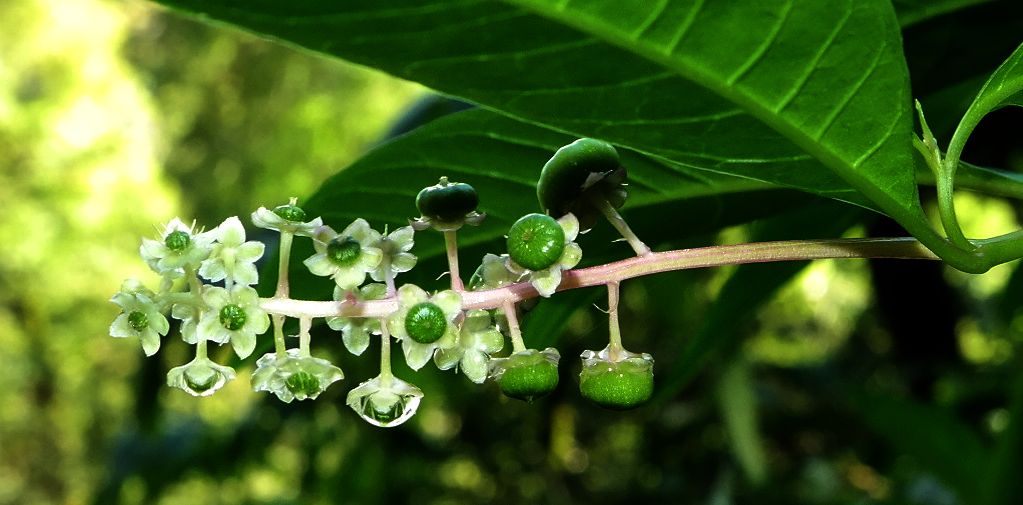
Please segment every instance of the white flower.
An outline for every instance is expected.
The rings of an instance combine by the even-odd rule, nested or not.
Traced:
[[[202,297],[209,310],[204,311],[198,326],[198,332],[208,340],[220,343],[230,342],[238,356],[243,359],[251,354],[255,347],[256,335],[264,332],[268,329],[270,322],[269,316],[260,307],[258,294],[253,288],[246,286],[234,286],[230,292],[223,288],[207,286],[202,293]]]
[[[279,357],[275,352],[267,353],[257,361],[257,368],[252,377],[252,386],[255,391],[267,391],[275,394],[282,402],[289,403],[294,400],[316,399],[329,385],[343,378],[342,371],[327,360],[305,355],[298,349],[289,349],[283,357]]]
[[[208,234],[217,241],[213,244],[209,258],[202,262],[198,274],[212,282],[228,279],[237,284],[250,285],[258,283],[258,273],[254,263],[263,255],[265,246],[261,243],[256,241],[245,242],[246,236],[244,228],[237,217],[230,217]]]
[[[473,310],[467,312],[461,326],[457,345],[448,349],[440,349],[435,356],[435,362],[440,369],[445,370],[455,367],[460,368],[467,378],[476,383],[483,383],[488,375],[490,355],[501,350],[504,344],[504,336],[495,326],[490,312],[483,310]]]
[[[380,320],[375,318],[341,317],[326,317],[327,326],[336,331],[341,331],[344,345],[353,355],[361,355],[370,344],[370,334],[381,334]],[[355,290],[349,291],[335,286],[333,298],[337,301],[345,300],[349,295],[359,301],[382,299],[386,297],[386,286],[378,283],[372,283]]]
[[[419,388],[396,377],[381,375],[364,382],[349,392],[347,399],[347,404],[369,423],[380,427],[392,427],[400,425],[409,419],[416,413],[423,394]]]
[[[505,254],[499,256],[488,252],[483,258],[480,265],[470,279],[469,286],[471,290],[482,290],[499,288],[519,281],[524,274],[511,272],[508,267],[510,263],[509,255]]]
[[[184,365],[171,369],[167,375],[167,384],[172,387],[176,387],[194,396],[210,396],[235,377],[235,372],[232,368],[215,363],[205,357],[197,356],[192,361]]]
[[[397,229],[390,233],[383,236],[373,245],[382,251],[384,258],[377,267],[370,274],[373,280],[379,282],[385,282],[388,273],[386,269],[390,270],[389,274],[392,279],[399,273],[407,272],[415,266],[417,259],[414,255],[408,252],[414,246],[414,229],[410,226],[405,226]]]
[[[292,198],[289,204],[279,206],[271,210],[261,207],[251,214],[251,218],[254,225],[261,228],[287,232],[295,235],[312,237],[316,230],[323,225],[321,217],[317,217],[310,221],[304,223],[305,213],[301,208],[296,206],[297,198]]]
[[[414,370],[419,370],[432,358],[435,350],[450,348],[457,344],[457,332],[453,322],[461,312],[461,296],[456,292],[449,290],[439,292],[431,297],[418,286],[407,284],[399,288],[397,294],[399,309],[387,318],[388,329],[391,335],[401,341],[407,364]]]
[[[194,226],[187,226],[176,217],[165,226],[159,240],[144,239],[140,249],[141,256],[152,269],[161,274],[176,276],[181,276],[185,267],[196,268],[209,254],[212,241],[212,237],[205,233],[195,233]]]
[[[382,251],[373,245],[382,237],[379,233],[371,229],[364,219],[358,218],[339,234],[329,227],[324,226],[318,230],[314,239],[315,254],[303,262],[314,275],[332,277],[338,286],[344,289],[354,289],[364,282],[367,274],[378,267],[382,258]]]
[[[111,298],[111,302],[121,307],[122,311],[115,319],[109,329],[110,335],[117,338],[138,337],[147,356],[151,356],[157,352],[160,346],[160,337],[167,334],[169,330],[169,323],[165,316],[161,313],[155,300],[156,296],[134,279],[128,279],[123,284],[121,290]]]

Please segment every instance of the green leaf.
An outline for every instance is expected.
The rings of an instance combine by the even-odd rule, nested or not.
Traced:
[[[755,179],[863,204],[865,200],[892,216],[939,254],[952,257],[958,252],[931,230],[919,206],[913,172],[908,79],[897,22],[891,4],[882,0],[830,2],[693,2],[665,0],[657,3],[598,0],[583,2],[514,1],[509,4],[456,0],[424,4],[413,0],[340,5],[310,1],[163,0],[168,5],[380,69],[468,99],[513,116],[582,136],[594,136],[681,164]]]
[[[729,364],[720,378],[716,390],[716,397],[729,437],[732,450],[747,478],[756,486],[763,485],[767,478],[767,460],[763,442],[758,425],[758,412],[755,387],[750,364],[740,357]]]
[[[1021,44],[998,69],[994,72],[981,89],[961,120],[950,142],[945,159],[945,167],[952,167],[951,174],[955,173],[954,168],[958,167],[962,151],[969,137],[980,122],[988,113],[1006,106],[1023,106],[1023,44]]]
[[[897,14],[899,24],[904,28],[911,26],[934,17],[958,11],[976,5],[990,2],[993,0],[893,0],[892,2]]]

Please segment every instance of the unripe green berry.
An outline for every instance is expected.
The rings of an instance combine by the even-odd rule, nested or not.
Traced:
[[[320,382],[318,378],[311,374],[305,371],[299,371],[290,375],[285,382],[286,388],[297,396],[314,396],[320,392]]]
[[[560,224],[554,218],[543,214],[533,213],[522,217],[513,224],[508,233],[507,244],[509,255],[516,264],[533,271],[543,270],[554,264],[560,259],[565,247],[565,234]]]
[[[273,212],[280,217],[291,222],[304,222],[306,217],[305,211],[301,208],[295,205],[288,204],[278,206],[273,209]]]
[[[448,322],[445,314],[441,308],[432,302],[422,302],[412,306],[408,311],[404,323],[405,331],[415,342],[426,344],[435,342],[444,336],[448,328]]]
[[[132,311],[128,316],[128,321],[129,325],[133,330],[137,331],[141,331],[145,329],[149,324],[148,317],[144,312],[138,311]]]
[[[607,142],[590,138],[582,138],[560,148],[544,166],[537,183],[537,197],[542,208],[552,215],[558,217],[572,212],[580,221],[581,229],[588,230],[600,215],[600,210],[593,204],[593,199],[603,199],[616,209],[624,204],[627,194],[625,187],[626,169],[621,166],[619,156],[615,148]]]
[[[177,252],[182,251],[188,247],[191,241],[190,235],[186,231],[177,230],[168,234],[165,238],[165,246],[172,251]]]
[[[361,255],[361,244],[351,236],[339,236],[331,240],[326,247],[326,254],[329,260],[336,265],[344,267],[354,265]]]
[[[505,395],[513,398],[530,401],[548,394],[555,389],[559,382],[558,363],[550,360],[544,353],[531,349],[517,353],[509,357],[503,365],[503,370],[497,378],[497,382]]]
[[[478,205],[478,196],[475,190],[471,185],[463,183],[450,183],[446,177],[442,177],[437,185],[426,187],[419,192],[416,199],[416,205],[422,216],[445,223],[460,222],[466,215],[475,211]]]
[[[404,406],[400,396],[394,393],[386,391],[379,391],[371,397],[369,401],[371,410],[369,413],[373,419],[385,425],[401,417],[404,413]]]
[[[247,316],[245,312],[240,306],[233,304],[229,304],[221,307],[219,314],[219,319],[223,327],[231,331],[239,330],[244,327],[247,319]]]
[[[580,376],[580,391],[582,396],[605,408],[616,410],[625,410],[634,408],[646,402],[653,394],[653,371],[652,362],[639,358],[630,358],[618,362],[599,360],[584,361],[584,366]]]
[[[184,371],[184,379],[189,388],[197,393],[201,393],[206,391],[213,387],[217,383],[220,378],[220,372],[208,366],[193,366]]]

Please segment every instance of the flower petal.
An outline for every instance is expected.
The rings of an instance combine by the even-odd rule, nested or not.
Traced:
[[[420,370],[425,364],[429,362],[433,355],[435,347],[431,344],[423,344],[416,342],[410,338],[404,338],[402,342],[403,351],[405,356],[407,365],[414,370]]]
[[[251,263],[256,261],[263,256],[265,250],[265,246],[263,243],[255,241],[250,241],[242,244],[237,248],[236,257],[239,262],[247,263]]]
[[[250,263],[239,263],[235,267],[233,278],[234,282],[241,285],[252,285],[258,283],[258,272],[254,264]]]
[[[417,264],[417,257],[411,253],[401,252],[394,255],[391,261],[391,268],[394,273],[400,273],[409,271]]]
[[[232,216],[223,221],[216,229],[215,237],[221,244],[236,247],[245,242],[245,232],[244,227],[241,222],[236,216]]]
[[[251,355],[255,347],[256,341],[255,334],[247,331],[239,331],[233,332],[230,338],[231,345],[239,358],[244,359]]]
[[[566,243],[574,241],[578,235],[580,226],[578,220],[574,214],[569,213],[559,218],[558,222],[564,232]]]
[[[309,270],[313,274],[319,276],[329,276],[333,275],[337,268],[327,257],[325,253],[318,253],[303,261],[303,263]]]
[[[115,318],[109,329],[109,333],[112,337],[121,338],[133,337],[139,334],[130,326],[128,313],[123,313]]]
[[[413,284],[405,284],[398,289],[397,294],[398,303],[402,307],[408,308],[418,303],[428,300],[430,296],[423,289]]]
[[[362,354],[368,348],[370,341],[370,335],[367,327],[363,325],[357,325],[349,324],[342,329],[342,336],[343,342],[348,351],[357,356]]]
[[[225,305],[231,303],[231,296],[225,288],[206,285],[202,292],[202,300],[214,311],[218,311]]]
[[[464,353],[461,347],[457,346],[449,349],[442,349],[438,350],[434,357],[435,365],[441,370],[447,370],[455,367],[462,359]]]
[[[564,269],[570,269],[576,266],[581,259],[582,255],[581,247],[577,243],[573,242],[565,245],[563,252],[559,260],[559,265]]]
[[[475,333],[476,340],[474,348],[479,351],[486,353],[495,353],[500,351],[504,345],[504,336],[497,328],[491,328],[490,330]]]
[[[141,345],[146,356],[152,356],[160,349],[160,337],[152,328],[145,328],[140,334]]]
[[[443,310],[448,320],[453,320],[461,313],[462,305],[462,299],[460,294],[452,290],[445,290],[435,294],[430,300]]]
[[[560,267],[556,266],[541,271],[535,272],[530,276],[531,283],[541,296],[545,297],[549,297],[554,293],[561,282],[562,277]]]
[[[466,351],[460,363],[461,370],[468,379],[478,384],[483,383],[487,377],[488,371],[488,365],[489,359],[486,354],[476,351]]]
[[[227,276],[227,274],[223,260],[220,258],[213,258],[211,257],[201,263],[198,274],[202,277],[212,282],[218,282],[224,280]]]
[[[388,235],[388,239],[392,241],[398,250],[402,252],[407,252],[414,246],[414,229],[410,226],[405,226],[395,230]]]
[[[343,289],[354,289],[364,282],[366,277],[366,271],[357,267],[344,268],[340,267],[334,271],[333,278],[337,286],[341,287]]]

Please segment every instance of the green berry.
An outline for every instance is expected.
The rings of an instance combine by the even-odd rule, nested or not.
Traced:
[[[220,372],[208,366],[190,366],[184,373],[184,379],[189,388],[198,393],[202,393],[215,386],[220,378]]]
[[[554,218],[543,214],[533,213],[522,217],[513,224],[508,233],[507,240],[507,247],[511,258],[516,264],[533,271],[543,270],[553,265],[560,259],[565,247],[565,234],[560,224]]]
[[[339,236],[331,240],[326,247],[326,255],[331,262],[339,266],[346,267],[355,264],[361,254],[361,244],[351,236]]]
[[[244,327],[247,317],[246,313],[240,306],[233,304],[229,304],[222,307],[219,313],[219,319],[223,327],[231,331],[237,331]]]
[[[582,396],[605,408],[616,410],[625,410],[634,408],[644,403],[651,397],[653,390],[653,371],[652,362],[639,358],[630,358],[619,362],[613,362],[601,360],[592,360],[584,363],[584,367],[580,375],[580,391]]]
[[[497,378],[497,382],[505,395],[513,398],[530,401],[548,394],[554,390],[559,382],[558,365],[556,361],[552,361],[545,353],[530,349],[516,353],[509,357],[503,365],[503,370]]]
[[[172,251],[177,252],[182,251],[188,247],[191,241],[190,235],[186,231],[176,230],[167,235],[164,241],[166,247]]]
[[[450,183],[446,177],[442,177],[437,185],[426,187],[419,192],[416,199],[416,205],[422,216],[445,223],[460,222],[469,214],[475,211],[478,205],[478,196],[475,190],[471,185],[463,183]]]
[[[145,329],[149,324],[147,315],[143,312],[139,311],[132,311],[128,316],[128,323],[131,328],[136,331],[141,331]]]
[[[317,395],[320,391],[320,382],[318,378],[311,374],[305,371],[299,371],[289,376],[285,382],[286,388],[297,396],[307,397]]]
[[[415,305],[410,308],[405,318],[404,325],[406,332],[414,341],[425,344],[432,343],[443,337],[448,328],[448,322],[446,316],[441,308],[432,302],[423,302]]]
[[[582,138],[560,148],[544,166],[537,183],[537,197],[542,208],[552,215],[557,216],[573,213],[580,219],[583,229],[590,229],[599,212],[588,199],[589,196],[605,199],[616,209],[624,204],[627,193],[624,188],[625,170],[621,165],[619,156],[615,148],[607,142],[590,138]]]
[[[303,209],[295,205],[288,204],[278,206],[273,209],[273,212],[280,217],[291,222],[305,222],[306,214]]]

